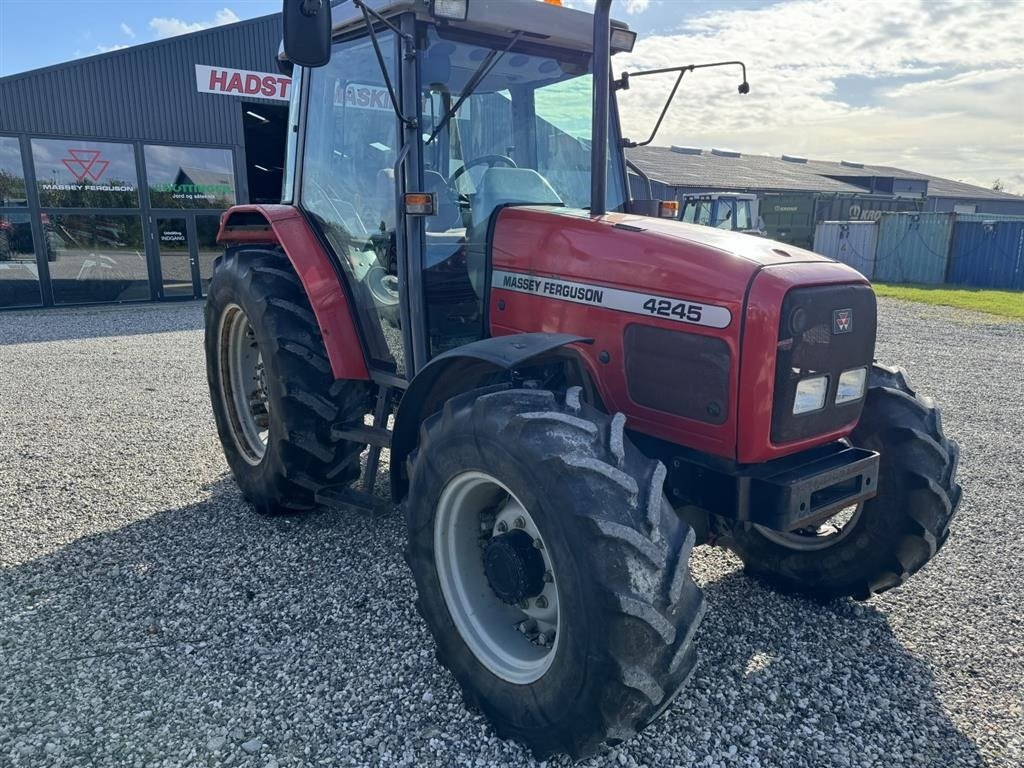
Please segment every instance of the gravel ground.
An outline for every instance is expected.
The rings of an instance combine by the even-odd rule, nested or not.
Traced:
[[[466,712],[451,677],[434,660],[431,639],[413,611],[413,583],[400,557],[401,519],[394,511],[327,511],[292,520],[259,518],[246,507],[226,471],[210,415],[201,350],[201,306],[187,304],[0,314],[0,743],[0,766],[530,765],[526,751],[494,737],[481,717]],[[867,603],[823,605],[775,595],[742,576],[736,558],[717,549],[698,550],[692,567],[711,605],[699,637],[701,662],[688,689],[664,718],[636,739],[591,764],[667,766],[1021,766],[1024,762],[1024,588],[1020,575],[1021,472],[1024,467],[1024,324],[1003,324],[965,312],[883,300],[879,357],[908,366],[915,382],[945,405],[945,428],[963,445],[964,502],[941,556],[903,588]]]

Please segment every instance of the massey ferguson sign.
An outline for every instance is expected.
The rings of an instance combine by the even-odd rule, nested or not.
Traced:
[[[197,88],[200,92],[224,95],[238,95],[285,101],[290,98],[291,79],[283,75],[195,64]]]

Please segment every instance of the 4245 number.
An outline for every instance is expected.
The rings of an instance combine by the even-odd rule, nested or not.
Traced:
[[[642,308],[653,315],[669,318],[674,318],[686,322],[697,323],[701,322],[703,306],[681,302],[675,302],[665,299],[650,298],[643,303]]]

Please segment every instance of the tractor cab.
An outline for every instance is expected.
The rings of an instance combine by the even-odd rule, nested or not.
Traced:
[[[758,215],[758,199],[754,194],[717,193],[715,194],[696,194],[684,195],[680,200],[680,219],[685,222],[733,231],[764,236],[763,223]]]
[[[592,15],[533,0],[423,2],[375,2],[368,0],[334,7],[330,46],[322,67],[295,67],[285,202],[299,205],[317,224],[346,273],[371,364],[407,377],[436,355],[485,336],[484,310],[488,231],[494,212],[513,203],[586,210],[591,205],[593,123]],[[622,212],[628,207],[624,160],[615,120],[605,118],[605,209]],[[612,52],[631,48],[634,34],[617,22],[610,37]],[[302,146],[297,148],[299,127],[304,127]]]

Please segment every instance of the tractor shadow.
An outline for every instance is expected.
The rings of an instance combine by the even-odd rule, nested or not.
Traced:
[[[880,609],[873,604],[844,601],[825,603],[777,594],[744,575],[737,559],[721,550],[699,549],[692,564],[696,575],[711,570],[719,573],[702,583],[709,607],[697,639],[700,660],[695,673],[665,717],[643,734],[633,752],[639,760],[646,743],[657,755],[662,741],[684,741],[695,764],[709,764],[846,766],[851,765],[979,766],[985,763],[977,746],[954,724],[938,696],[930,666],[903,647]]]
[[[52,764],[148,764],[165,760],[190,765],[344,764],[375,765],[534,764],[524,748],[496,739],[479,714],[467,712],[452,678],[434,659],[433,644],[414,607],[415,589],[401,554],[405,526],[395,510],[330,509],[296,517],[263,517],[252,512],[229,477],[220,477],[193,503],[80,539],[36,560],[0,568],[0,749],[12,766]],[[900,647],[882,615],[871,606],[821,606],[770,594],[735,572],[705,584],[710,609],[698,639],[702,659],[696,673],[668,714],[636,739],[589,764],[674,765],[723,763],[769,766],[891,764],[890,756],[902,754],[907,764],[931,766],[978,765],[978,751],[951,723],[937,699],[927,667]],[[254,755],[240,747],[254,737],[263,743]]]

